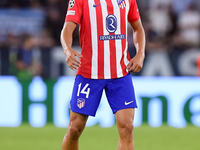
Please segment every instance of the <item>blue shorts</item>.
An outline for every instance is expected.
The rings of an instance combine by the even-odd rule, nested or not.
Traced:
[[[75,112],[82,114],[93,116],[95,116],[98,106],[99,106],[102,95],[103,90],[105,90],[106,96],[113,113],[117,112],[118,110],[130,108],[137,108],[132,80],[132,78],[131,74],[127,74],[125,77],[113,79],[92,79],[84,78],[83,76],[79,75],[76,76],[74,85],[73,89],[72,98],[70,102],[70,106],[72,111]]]

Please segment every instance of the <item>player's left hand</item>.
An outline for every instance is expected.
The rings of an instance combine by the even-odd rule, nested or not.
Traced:
[[[136,56],[132,58],[127,66],[128,71],[131,72],[135,72],[138,73],[142,68],[143,66],[144,56],[145,58],[144,54],[138,54],[140,53],[136,54]]]

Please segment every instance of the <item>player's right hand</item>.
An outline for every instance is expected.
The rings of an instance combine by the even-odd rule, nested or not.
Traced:
[[[67,66],[73,70],[77,70],[79,66],[80,67],[81,66],[81,62],[76,58],[76,56],[80,58],[84,56],[81,55],[76,51],[71,48],[64,51],[64,52],[66,56],[66,63],[69,65]]]

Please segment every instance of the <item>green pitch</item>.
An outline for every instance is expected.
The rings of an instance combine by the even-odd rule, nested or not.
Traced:
[[[134,129],[135,150],[200,150],[200,128],[192,126],[193,125],[187,127],[183,129],[172,128],[164,125],[159,128],[152,128],[147,125],[142,125],[142,126]],[[33,128],[28,125],[24,124],[17,128],[0,128],[0,150],[60,150],[63,137],[67,129],[61,128],[57,128],[53,125],[49,124],[42,128]],[[119,137],[116,126],[109,128],[102,128],[98,126],[90,127],[85,129],[80,139],[80,150],[116,150],[117,146],[117,142]]]

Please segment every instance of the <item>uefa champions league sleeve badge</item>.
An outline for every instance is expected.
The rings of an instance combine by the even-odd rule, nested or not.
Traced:
[[[69,9],[73,7],[75,3],[75,0],[70,0],[69,3],[68,8],[69,6]]]

